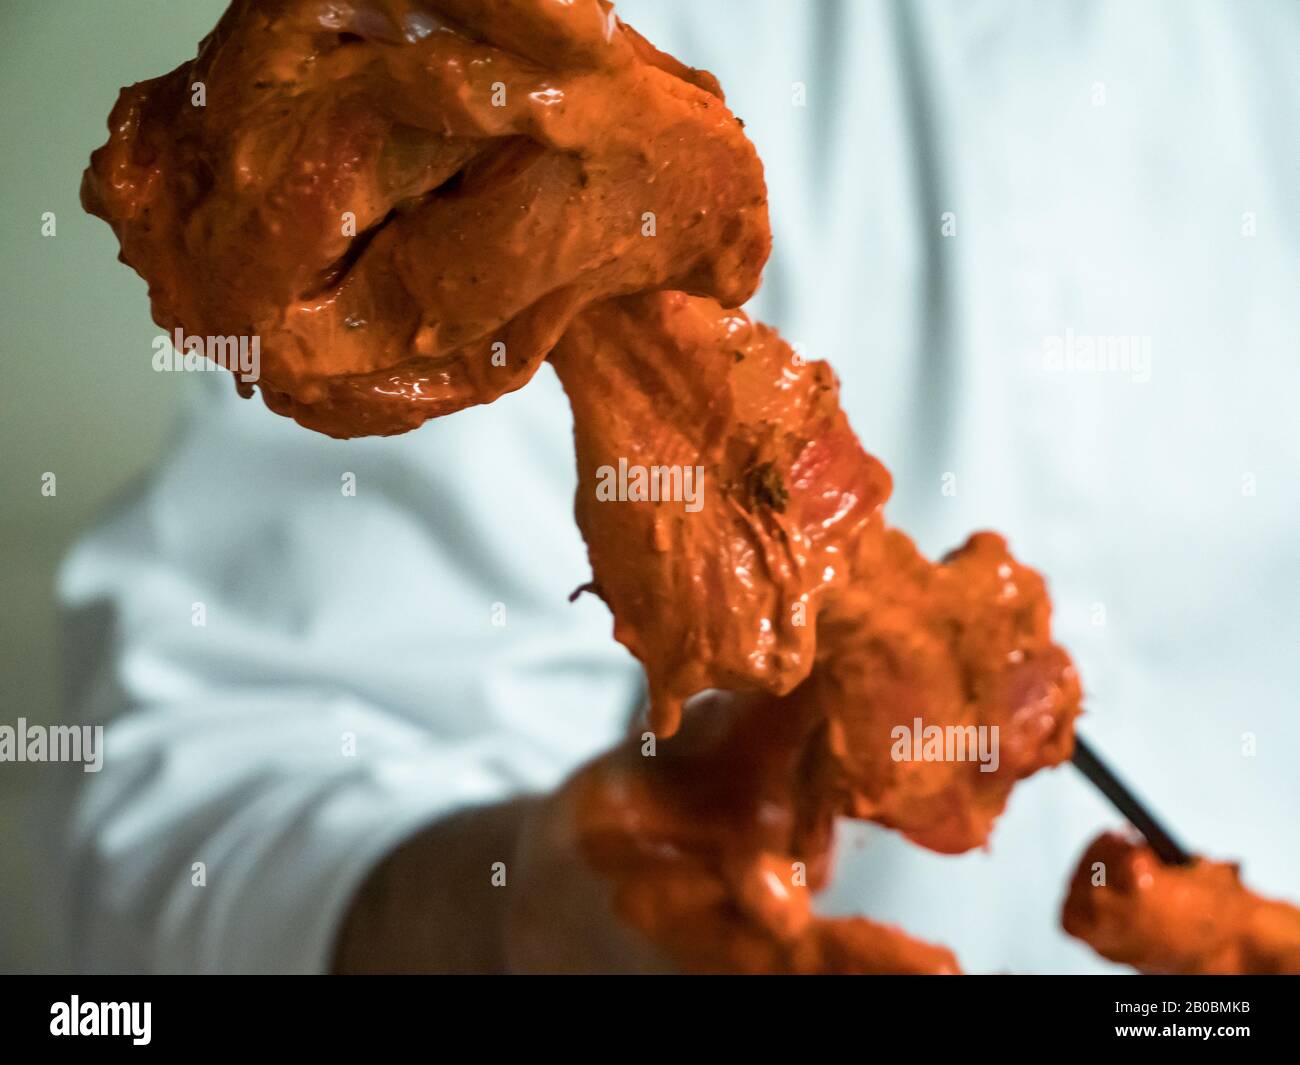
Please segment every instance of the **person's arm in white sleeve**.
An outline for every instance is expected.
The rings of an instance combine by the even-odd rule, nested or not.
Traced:
[[[566,594],[590,575],[572,515],[573,466],[567,408],[548,370],[521,393],[393,440],[331,441],[228,394],[229,381],[213,373],[179,440],[141,493],[73,551],[60,577],[60,594],[71,619],[75,714],[106,729],[102,771],[61,776],[60,856],[75,969],[169,971],[321,971],[328,968],[349,902],[375,866],[411,837],[431,842],[418,865],[431,897],[454,906],[469,882],[492,886],[494,860],[509,864],[513,822],[507,805],[468,820],[465,812],[552,787],[570,768],[616,740],[638,695],[639,671],[611,637],[608,613],[588,595],[570,605]],[[437,935],[425,935],[430,970],[484,963],[464,957],[465,937]]]

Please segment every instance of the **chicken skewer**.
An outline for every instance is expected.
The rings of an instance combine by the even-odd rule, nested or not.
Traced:
[[[83,185],[83,204],[114,226],[126,261],[147,279],[158,324],[199,336],[254,335],[262,341],[261,393],[268,406],[312,429],[342,437],[396,433],[521,387],[550,357],[573,404],[581,485],[576,514],[589,548],[596,592],[611,606],[617,636],[647,667],[652,728],[665,740],[677,730],[691,695],[712,688],[738,692],[690,721],[657,761],[618,750],[579,773],[561,796],[591,862],[616,886],[629,920],[684,966],[762,971],[955,972],[953,955],[867,921],[821,921],[810,914],[808,895],[829,877],[831,824],[838,815],[872,819],[947,854],[984,844],[1016,781],[1070,758],[1081,692],[1070,658],[1052,640],[1044,581],[1012,557],[1001,537],[983,532],[935,563],[881,517],[891,478],[848,427],[826,364],[804,364],[773,331],[730,310],[754,293],[770,242],[761,164],[712,76],[667,57],[614,17],[605,0],[374,0],[334,6],[303,0],[236,0],[191,64],[124,91]],[[682,513],[682,499],[595,497],[592,476],[631,465],[704,473],[700,508]],[[997,765],[946,757],[913,761],[891,756],[891,734],[922,719],[949,736],[1000,736]]]

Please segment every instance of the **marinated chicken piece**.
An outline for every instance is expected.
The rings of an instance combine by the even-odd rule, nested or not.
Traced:
[[[830,822],[822,810],[802,807],[810,723],[770,696],[736,697],[718,694],[689,706],[683,731],[670,742],[650,749],[645,738],[631,742],[587,767],[568,787],[576,793],[578,837],[591,865],[613,884],[615,905],[625,919],[683,971],[742,973],[959,973],[953,953],[864,918],[820,918],[812,912],[811,897],[829,876],[831,855]]]
[[[655,727],[662,735],[672,734],[684,699],[706,688],[787,692],[807,676],[813,664],[817,613],[825,592],[845,577],[844,549],[868,528],[879,529],[879,512],[892,484],[883,466],[863,451],[838,404],[836,379],[826,362],[801,363],[774,330],[707,300],[665,293],[621,299],[594,307],[577,318],[551,357],[573,406],[579,479],[575,514],[588,545],[596,591],[613,610],[616,636],[646,665]]]
[[[1093,841],[1081,859],[1064,906],[1063,925],[1067,932],[1085,941],[1104,957],[1150,973],[1300,975],[1300,908],[1253,894],[1242,884],[1237,865],[1198,858],[1186,866],[1164,865],[1144,843],[1110,832]]]
[[[923,557],[904,534],[889,528],[881,535],[861,538],[849,581],[829,598],[818,627],[818,662],[802,696],[823,707],[828,724],[823,782],[844,793],[843,812],[895,828],[920,845],[952,854],[985,844],[1017,781],[1070,758],[1073,748],[1073,724],[1083,696],[1070,656],[1051,640],[1049,599],[1041,576],[1013,559],[1002,536],[979,532],[936,565]]]
[[[124,89],[110,119],[111,140],[94,154],[81,191],[85,208],[110,222],[122,245],[121,258],[146,278],[157,324],[193,336],[259,338],[262,394],[271,409],[338,437],[397,433],[472,404],[487,402],[526,383],[579,309],[598,299],[656,288],[681,289],[739,305],[755,288],[770,244],[762,166],[713,78],[659,52],[615,18],[602,0],[353,0],[235,0],[194,60],[167,75]]]

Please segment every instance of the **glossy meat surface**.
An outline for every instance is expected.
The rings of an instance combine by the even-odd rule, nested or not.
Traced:
[[[1079,679],[1068,654],[1051,640],[1049,599],[1041,576],[1012,557],[1002,536],[980,532],[936,564],[927,560],[901,531],[889,529],[860,541],[850,580],[829,602],[819,626],[819,655],[805,696],[825,709],[830,783],[843,794],[842,813],[894,827],[922,846],[950,854],[985,845],[1016,781],[1068,760],[1073,750],[1073,725],[1083,699]]]
[[[1300,908],[1256,895],[1242,884],[1237,865],[1198,858],[1189,866],[1164,866],[1144,843],[1110,832],[1093,841],[1081,859],[1064,906],[1063,923],[1066,931],[1088,943],[1103,956],[1150,973],[1300,975]]]
[[[113,225],[125,260],[148,281],[156,322],[194,336],[258,336],[261,349],[261,391],[271,408],[336,437],[395,433],[523,386],[580,309],[607,296],[663,287],[708,294],[735,306],[755,289],[770,241],[761,164],[713,79],[658,52],[595,0],[363,0],[236,0],[190,64],[124,90],[110,119],[110,141],[95,153],[83,184],[83,205]]]
[[[808,675],[814,660],[817,616],[826,592],[846,579],[846,549],[868,528],[877,527],[892,481],[882,466],[862,450],[838,404],[836,379],[825,362],[800,363],[774,330],[707,300],[670,293],[633,297],[596,306],[576,319],[552,358],[573,406],[579,479],[575,513],[588,545],[597,590],[614,614],[616,635],[646,665],[656,729],[671,734],[684,699],[707,688],[788,692]],[[654,477],[657,499],[634,498],[606,498],[600,477],[625,467]]]
[[[863,918],[823,918],[814,913],[812,899],[831,873],[831,812],[806,785],[815,721],[770,696],[739,698],[721,693],[692,703],[680,734],[651,753],[644,739],[636,739],[584,769],[570,786],[575,795],[577,833],[592,866],[612,883],[617,911],[682,971],[720,973],[815,973],[954,974],[960,971],[955,955],[945,948],[917,940],[898,929]]]

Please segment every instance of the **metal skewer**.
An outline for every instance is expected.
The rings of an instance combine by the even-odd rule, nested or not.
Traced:
[[[1147,840],[1158,857],[1167,865],[1191,865],[1192,858],[1105,764],[1077,732],[1072,762]]]

